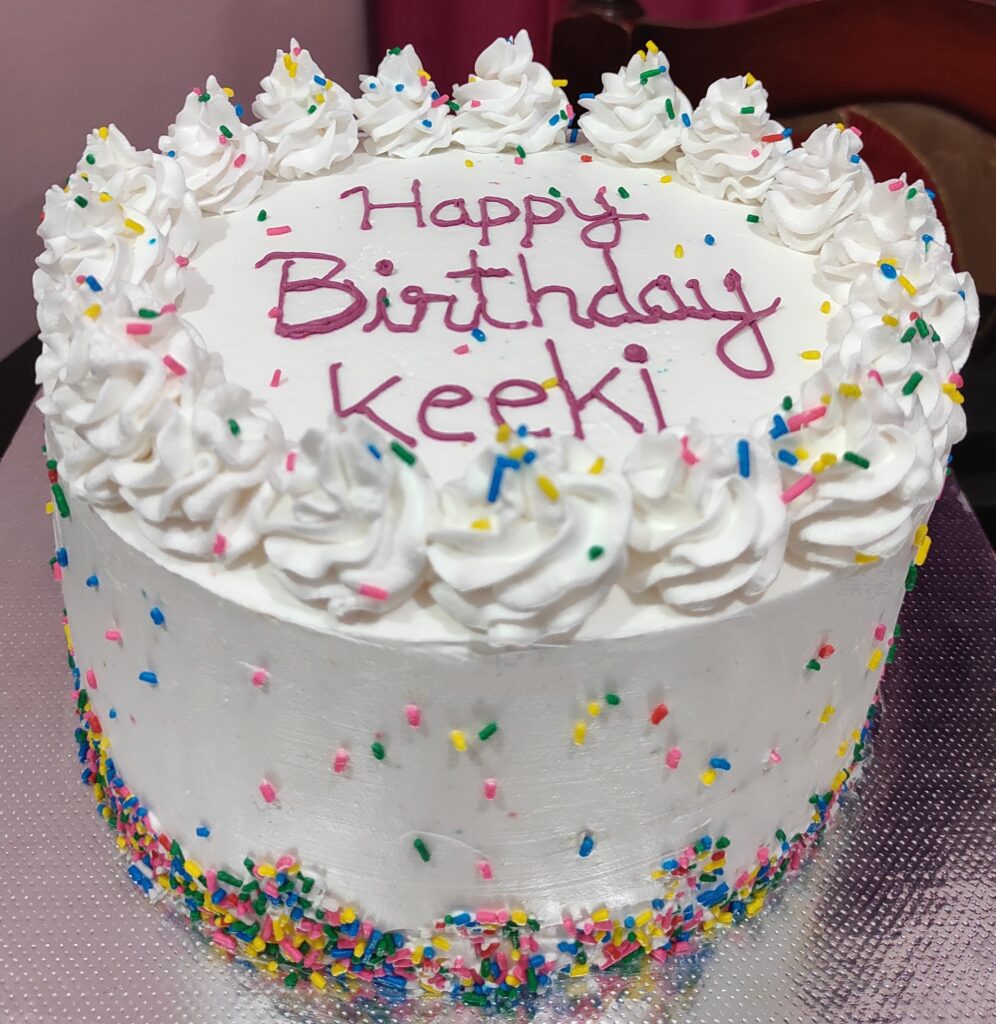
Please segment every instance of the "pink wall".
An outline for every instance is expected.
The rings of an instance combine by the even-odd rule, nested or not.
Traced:
[[[285,47],[292,33],[309,48],[326,73],[356,93],[358,73],[367,70],[365,0],[84,0],[22,0],[17,6],[18,32],[8,23],[0,33],[0,67],[11,93],[0,107],[0,164],[3,184],[0,216],[0,307],[3,311],[0,359],[36,332],[30,285],[33,261],[40,247],[35,231],[45,189],[73,170],[88,130],[113,121],[140,147],[152,147],[183,103],[185,92],[214,72],[248,108],[262,76],[271,69],[275,47]]]
[[[815,0],[639,0],[646,13],[645,21],[676,25],[717,24],[737,21],[781,8],[797,5],[804,2],[815,2]]]

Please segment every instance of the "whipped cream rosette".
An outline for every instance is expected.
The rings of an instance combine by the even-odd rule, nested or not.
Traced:
[[[214,76],[209,76],[204,88],[190,92],[182,109],[159,143],[160,151],[177,161],[183,172],[187,188],[194,194],[201,210],[212,213],[231,212],[245,208],[258,194],[269,159],[268,151],[258,135],[241,123],[239,110],[230,102],[230,92],[221,87]]]
[[[358,127],[367,153],[408,158],[418,157],[449,145],[452,131],[452,113],[447,96],[440,94],[411,45],[389,50],[379,65],[377,75],[360,75],[360,96],[354,104]]]
[[[767,110],[767,94],[760,82],[749,74],[743,77],[723,78],[712,83],[686,125],[681,138],[682,156],[677,159],[677,170],[688,182],[704,194],[750,204],[759,204],[792,147],[786,129],[769,117]]]
[[[587,111],[579,120],[580,129],[598,152],[610,158],[637,164],[651,163],[669,158],[678,149],[683,117],[691,114],[692,107],[686,96],[676,87],[669,74],[667,58],[656,46],[648,43],[648,49],[637,53],[616,73],[605,73],[602,77],[602,91],[596,95],[582,96],[579,103]]]
[[[840,223],[854,212],[863,194],[873,183],[871,172],[859,156],[862,144],[858,131],[836,124],[817,127],[800,147],[789,153],[765,195],[760,214],[762,223],[788,247],[798,251],[814,253],[820,250]]]
[[[839,303],[846,302],[851,284],[862,270],[875,267],[882,258],[888,257],[902,262],[916,250],[947,242],[945,230],[937,215],[933,202],[921,179],[909,185],[904,175],[890,181],[876,183],[863,192],[853,214],[841,223],[820,251],[817,263],[817,284]]]
[[[476,152],[497,152],[520,149],[526,153],[537,152],[564,140],[566,128],[573,114],[567,96],[554,81],[548,69],[533,59],[533,49],[528,33],[521,29],[514,38],[498,38],[480,54],[475,64],[475,73],[467,83],[454,87],[454,98],[460,106],[452,128],[454,141],[468,150]]]
[[[333,616],[342,617],[357,613],[382,614],[408,599],[421,582],[426,568],[426,536],[430,499],[429,481],[421,465],[363,421],[353,420],[346,424],[333,416],[325,430],[308,430],[296,450],[274,474],[273,485],[277,497],[264,527],[264,549],[281,582],[300,600],[323,604]]]
[[[265,143],[269,151],[268,172],[277,177],[287,179],[312,176],[327,171],[350,156],[357,146],[358,134],[351,96],[328,78],[305,49],[292,38],[288,51],[278,50],[271,74],[260,81],[261,91],[253,102],[252,111],[259,120],[251,128]]]
[[[631,556],[622,584],[636,594],[655,589],[661,600],[688,612],[706,612],[735,597],[751,598],[765,591],[781,568],[786,543],[787,523],[779,473],[767,446],[745,437],[716,437],[694,423],[687,431],[671,428],[659,434],[642,436],[624,463],[623,472],[632,492],[633,514],[629,537]]]
[[[913,405],[906,415],[894,395],[879,381],[851,365],[846,372],[856,372],[854,381],[823,369],[804,385],[799,412],[779,415],[772,430],[785,484],[783,496],[791,521],[788,550],[799,562],[833,568],[869,564],[894,554],[909,543],[927,505],[937,497],[934,447],[919,408]]]
[[[630,517],[630,501],[624,478],[617,472],[608,470],[586,445],[570,437],[557,442],[481,452],[462,479],[441,487],[436,521],[430,529],[428,558],[437,579],[429,585],[433,598],[454,618],[493,643],[525,644],[572,631],[602,602],[622,571],[626,560],[625,539]]]

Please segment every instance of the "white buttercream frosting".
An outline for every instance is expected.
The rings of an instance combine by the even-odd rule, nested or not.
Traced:
[[[306,49],[301,48],[296,39],[292,39],[288,51],[277,50],[272,73],[260,81],[261,91],[254,101],[252,109],[259,121],[251,127],[269,148],[269,172],[278,178],[298,178],[322,173],[347,158],[357,147],[358,135],[351,96],[327,77]]]
[[[623,581],[626,588],[639,594],[654,588],[662,601],[691,612],[705,612],[733,597],[750,598],[758,595],[771,584],[781,567],[785,548],[787,527],[779,474],[767,446],[746,438],[713,436],[694,423],[688,431],[671,428],[661,434],[641,437],[624,464],[624,473],[632,491],[633,513],[629,542],[633,552]]]
[[[677,160],[677,171],[691,184],[705,194],[745,203],[759,203],[780,169],[792,145],[780,124],[769,117],[767,109],[767,94],[760,82],[749,76],[718,79],[712,84],[692,115],[681,139],[682,156]]]
[[[683,115],[691,115],[692,107],[686,96],[676,87],[669,74],[667,57],[658,49],[639,51],[616,73],[605,73],[602,77],[602,91],[591,97],[582,96],[578,103],[588,111],[578,120],[581,130],[597,151],[611,158],[638,164],[660,161],[671,156],[679,146]]]
[[[571,116],[569,100],[561,88],[555,84],[549,69],[535,61],[529,33],[521,29],[514,38],[498,38],[480,54],[475,64],[475,73],[468,82],[454,87],[454,98],[459,105],[453,131],[454,141],[468,150],[479,152],[498,152],[519,147],[526,153],[536,152],[563,141],[566,128]]]
[[[419,463],[408,464],[395,453],[382,435],[360,419],[345,423],[333,417],[325,430],[310,430],[275,475],[274,488],[278,497],[269,514],[264,529],[264,547],[269,560],[287,589],[300,599],[324,605],[333,616],[342,617],[358,612],[380,614],[396,607],[413,594],[425,572],[427,519],[430,507],[428,478]]]
[[[625,482],[618,472],[607,470],[585,444],[568,437],[559,443],[538,445],[530,462],[528,452],[482,451],[463,478],[440,489],[438,517],[429,535],[429,560],[437,579],[431,585],[432,596],[450,615],[493,643],[525,644],[574,630],[604,599],[625,565],[630,502]],[[508,459],[508,464],[498,469],[500,459]],[[500,477],[500,488],[494,484],[496,472]]]
[[[799,251],[816,253],[827,241],[837,226],[854,212],[862,195],[874,183],[871,173],[860,157],[861,137],[855,130],[841,125],[823,125],[815,130],[800,147],[789,153],[765,195],[760,215],[762,223],[788,247]]]
[[[358,127],[368,153],[410,158],[418,157],[449,145],[452,131],[452,111],[424,68],[414,48],[410,45],[389,50],[379,65],[376,75],[360,75],[360,95],[355,104]]]
[[[880,259],[887,257],[902,261],[918,249],[946,242],[946,233],[921,179],[908,185],[904,176],[890,181],[875,183],[863,193],[852,215],[839,225],[833,235],[820,250],[817,265],[817,283],[839,303],[846,301],[850,286],[861,271],[877,265]]]
[[[209,76],[204,88],[189,93],[182,109],[159,143],[160,151],[176,160],[184,174],[187,187],[195,196],[202,210],[213,213],[231,212],[246,207],[258,194],[269,158],[267,149],[257,134],[243,124],[230,98],[214,76]]]

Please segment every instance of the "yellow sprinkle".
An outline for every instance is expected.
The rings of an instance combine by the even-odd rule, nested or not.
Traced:
[[[507,423],[503,423],[497,428],[496,435],[496,440],[499,442],[505,442],[511,436],[511,428]]]
[[[699,778],[703,785],[707,787],[711,786],[716,781],[717,775],[716,771],[712,769],[708,769],[700,774]]]
[[[845,125],[841,122],[837,122],[836,121],[835,126],[838,130],[842,132],[845,129]]]
[[[448,950],[451,948],[451,944],[447,938],[438,934],[434,934],[432,938],[432,943],[433,947]]]
[[[877,265],[880,267],[884,265],[887,265],[895,267],[896,265],[896,260],[893,258],[883,258],[879,260]]]
[[[342,923],[351,924],[356,920],[355,910],[349,906],[340,911],[340,919]]]
[[[836,455],[829,452],[825,452],[820,457],[826,466],[831,466],[836,464],[838,460]]]
[[[190,876],[197,877],[203,874],[201,867],[197,862],[190,860],[186,860],[184,863],[184,869]]]
[[[587,707],[588,714],[592,717],[596,717],[600,715],[602,710],[601,705],[596,702],[590,702]]]
[[[543,381],[541,385],[544,389],[549,390],[554,388],[558,386],[558,382],[557,378],[553,377]]]
[[[261,936],[257,935],[250,944],[251,951],[258,953],[266,949],[266,942]]]
[[[916,288],[908,278],[903,275],[899,275],[898,282],[910,296],[914,296],[917,292]]]
[[[666,174],[659,178],[660,183],[666,184],[672,182],[672,175]]]
[[[832,789],[839,789],[847,779],[847,774],[843,771],[838,771],[833,780],[831,786]]]
[[[325,989],[327,983],[323,975],[317,971],[313,971],[310,975],[310,980],[313,986],[321,990]]]
[[[852,739],[854,743],[859,742],[861,738],[860,733],[857,729],[852,732]]]
[[[838,390],[842,396],[856,398],[861,396],[861,390],[859,386],[851,383],[843,383],[839,385]]]
[[[525,926],[528,920],[528,916],[523,909],[514,909],[509,916],[512,922],[518,926]]]
[[[896,317],[886,314],[881,317],[883,323],[891,327],[896,327],[899,325],[899,321]]]
[[[48,515],[52,515],[54,511],[54,504],[51,500],[45,504],[45,513]]]
[[[274,918],[272,921],[272,928],[274,941],[278,943],[282,942],[285,936],[280,918]]]
[[[825,300],[825,301],[821,303],[820,309],[821,313],[825,314],[829,314],[831,310],[831,304],[829,300]]]
[[[799,460],[803,461],[808,459],[809,455],[808,450],[800,447],[794,450],[794,453]]]
[[[101,191],[98,198],[101,203],[106,203],[112,201],[112,197],[108,192]]]
[[[271,973],[276,973],[279,966],[276,960],[272,960],[266,964],[266,970]],[[343,964],[344,968],[347,965]]]
[[[721,925],[730,925],[733,921],[733,915],[731,911],[717,912],[716,919]]]
[[[592,913],[591,918],[593,922],[602,922],[608,920],[610,915],[608,910],[605,908],[600,908]]]
[[[860,552],[856,552],[854,558],[855,564],[871,564],[877,562],[880,556],[872,555]]]
[[[519,445],[508,451],[508,456],[513,459],[517,460],[521,460],[528,450],[525,445]]]
[[[334,962],[331,967],[331,972],[333,976],[339,976],[347,972],[349,968],[349,964],[343,959]],[[271,961],[272,966],[276,966],[276,961]]]
[[[424,947],[420,945],[416,947],[411,956],[412,962],[416,966],[420,964],[422,960],[424,952]]]
[[[641,928],[650,922],[652,918],[652,911],[648,909],[638,915],[635,919],[635,924]]]
[[[520,984],[519,980],[511,974],[507,974],[504,979],[504,983],[513,989],[517,988]]]
[[[552,85],[557,88],[564,88],[569,84],[567,79],[552,79]]]
[[[840,745],[837,750],[837,755],[839,758],[845,756],[850,748],[850,744],[845,740]]]
[[[474,167],[474,161],[468,158],[464,160],[465,167],[470,168]]]
[[[478,530],[489,530],[491,527],[490,521],[486,518],[480,518],[471,522],[471,528]]]
[[[314,99],[315,104],[318,105],[323,104],[325,101],[323,93],[315,94]]]
[[[928,531],[928,527],[926,523],[920,523],[916,529],[914,535],[914,544],[917,545],[921,544],[927,535]]]
[[[868,661],[867,666],[869,670],[873,671],[877,669],[881,662],[883,657],[883,653],[881,648],[876,648],[872,653]]]
[[[271,878],[276,876],[276,871],[274,867],[266,864],[257,865],[257,873],[261,876]]]
[[[647,41],[646,46],[648,52],[655,54],[659,52],[659,48],[652,39]]]
[[[763,907],[764,903],[764,896],[759,896],[747,904],[746,911],[748,917],[752,918],[758,914]]]
[[[755,84],[757,80],[755,76],[749,72],[745,76],[745,84],[749,87]]]
[[[956,404],[964,404],[964,396],[952,382],[944,382],[941,386],[941,391]]]
[[[109,132],[108,127],[103,126],[98,129],[98,134],[101,139],[107,139]]]
[[[586,735],[587,727],[585,722],[580,720],[575,723],[573,731],[573,739],[575,744],[579,746],[584,744]]]
[[[84,310],[84,315],[94,320],[98,318],[101,314],[102,309],[100,303],[93,303]]]
[[[467,750],[467,743],[465,735],[461,730],[452,730],[450,733],[451,742],[455,750],[459,752],[463,752]]]
[[[919,567],[923,565],[927,557],[932,541],[933,540],[927,535],[919,546],[914,559],[914,564]]]
[[[800,356],[804,359],[809,360],[817,360],[821,359],[821,353],[819,350],[811,349],[800,352]]]
[[[605,464],[605,460],[603,456],[598,456],[589,468],[588,473],[592,475],[599,475],[603,471]]]
[[[542,475],[537,477],[537,485],[552,503],[559,501],[559,491],[553,483],[548,477]]]
[[[684,254],[683,244],[677,243],[674,248],[674,257],[678,259],[683,258]]]
[[[830,405],[832,401],[832,395],[828,394],[821,395],[821,403],[824,405]]]
[[[589,970],[589,966],[587,963],[583,964],[573,963],[570,969],[570,977],[577,977],[586,976]]]
[[[827,724],[836,712],[836,708],[832,705],[827,705],[823,710],[820,717],[820,722],[823,724]]]
[[[284,54],[283,61],[286,70],[290,78],[295,78],[296,76],[297,65],[290,54]]]
[[[235,93],[234,89],[230,87],[222,87],[222,91],[226,96],[230,98],[234,97]]]
[[[130,218],[125,218],[124,224],[128,229],[137,234],[144,234],[145,228],[138,222]]]

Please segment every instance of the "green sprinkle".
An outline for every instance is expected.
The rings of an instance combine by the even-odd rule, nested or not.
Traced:
[[[383,298],[383,305],[386,307],[390,306],[390,298],[385,295]]]
[[[775,833],[777,839],[781,842],[785,842],[787,839],[786,833],[780,828]]]
[[[918,317],[914,324],[915,329],[922,339],[929,336],[930,332],[930,328],[922,317]]]
[[[524,149],[521,145],[516,145],[516,152],[519,157],[524,159],[526,157],[526,153]]]
[[[568,118],[566,112],[563,108],[559,112],[560,119],[567,122]]]
[[[257,221],[262,222],[266,220],[268,215],[266,209],[261,209],[257,215]]]
[[[496,722],[491,722],[487,724],[479,731],[478,736],[481,741],[486,741],[497,732],[498,726]]]
[[[811,659],[806,665],[807,670],[814,671],[820,671],[821,667],[820,662],[816,659]]]
[[[70,516],[69,507],[63,489],[59,483],[54,483],[51,488],[55,502],[61,517],[66,518]]]
[[[413,846],[418,853],[423,862],[430,862],[431,854],[424,840],[420,837],[416,837],[413,842]]]
[[[588,549],[587,555],[590,561],[594,561],[601,557],[604,553],[605,548],[599,545],[594,545]]]
[[[312,114],[317,110],[317,106],[316,104],[312,104],[307,110],[307,114]]]
[[[210,94],[206,92],[203,92],[199,95],[198,100],[200,102],[205,103],[210,101]]]
[[[863,469],[868,469],[871,463],[865,458],[852,451],[846,451],[843,455],[843,460],[850,462]]]
[[[908,343],[912,341],[916,335],[916,331],[915,327],[911,326],[903,334],[900,339],[901,343]]]
[[[906,196],[907,200],[912,199],[916,195],[917,191],[916,187],[911,187],[908,191]]]
[[[380,761],[384,759],[386,752],[384,745],[379,741],[374,741],[371,745],[371,750],[375,758]]]
[[[295,988],[299,980],[299,975],[295,972],[290,972],[284,980],[284,984],[287,988],[291,989]]]
[[[388,54],[395,55],[400,55],[401,51],[401,47],[393,47],[388,50]]]
[[[95,157],[91,154],[87,152],[85,159],[87,164],[91,165],[95,165]]]
[[[893,633],[894,637],[899,638],[903,635],[901,626],[897,623],[894,629]]]
[[[630,197],[630,194],[624,187],[620,186],[617,191],[620,197],[625,199]]]
[[[301,875],[302,882],[301,889],[305,894],[309,893],[315,884],[315,878]],[[220,878],[220,872],[218,876]]]
[[[452,100],[447,102],[447,106],[452,112],[456,113],[460,108],[459,104],[455,101]]]
[[[740,115],[746,115],[755,113],[755,106],[745,106],[740,109]]]
[[[895,660],[897,652],[897,646],[893,643],[888,649],[885,661],[886,661],[886,664],[892,664]]]
[[[57,470],[57,461],[53,459],[48,459],[46,462],[46,468],[50,470]]]
[[[914,392],[924,377],[919,371],[915,371],[909,378],[903,386],[902,391],[903,395],[908,396]]]
[[[232,435],[234,436],[238,436],[240,432],[240,427],[238,423],[235,419],[229,418],[227,422]]]
[[[791,396],[785,395],[782,400],[782,408],[785,412],[791,410],[793,403]]]
[[[242,880],[223,870],[216,871],[216,877],[221,881],[227,884],[240,889],[243,885]]]
[[[731,841],[728,837],[724,836],[720,836],[715,842],[715,846],[719,849],[724,849],[730,846]]]
[[[667,115],[670,119],[675,119],[675,112],[672,100],[671,98],[667,98],[665,103],[665,107]]]
[[[409,465],[414,465],[416,462],[416,455],[401,445],[396,441],[392,441],[390,447],[393,453],[404,462]]]
[[[759,215],[751,213],[746,216],[746,221],[750,223],[758,223],[760,219]]]
[[[160,315],[158,311],[146,308],[140,308],[138,311],[138,317],[145,319],[155,319]]]
[[[645,85],[647,81],[662,74],[663,73],[661,68],[653,68],[640,73],[640,78],[641,84]]]
[[[916,565],[911,563],[905,580],[905,591],[910,592],[915,588],[918,577],[918,569]]]
[[[562,194],[560,190],[554,187],[550,187],[548,190],[548,194],[556,198],[560,198]]]
[[[605,702],[611,706],[617,706],[621,703],[621,699],[618,694],[611,692],[605,694]]]
[[[234,136],[231,131],[227,126],[223,124],[218,127],[220,132],[226,139],[230,139]]]
[[[81,208],[86,208],[88,205],[88,201],[85,197],[81,196],[76,196],[74,200],[77,205]]]

